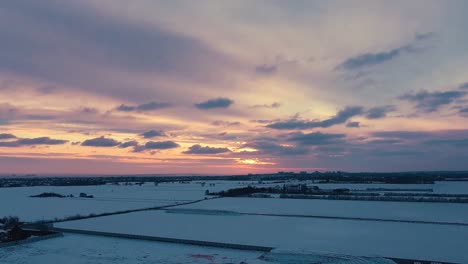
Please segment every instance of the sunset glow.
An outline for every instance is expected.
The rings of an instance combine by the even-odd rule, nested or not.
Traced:
[[[0,6],[0,174],[185,174],[233,174],[255,172],[331,170],[368,171],[468,170],[468,57],[466,31],[467,20],[462,1],[309,1],[130,1],[117,0],[88,1],[45,1],[4,1]]]

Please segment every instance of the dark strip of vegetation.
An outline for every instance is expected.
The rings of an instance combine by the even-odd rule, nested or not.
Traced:
[[[278,181],[297,180],[301,181],[310,180],[314,180],[318,183],[363,183],[372,184],[376,183],[385,184],[430,184],[436,181],[468,181],[468,171],[448,172],[408,172],[386,173],[353,173],[337,171],[325,172],[316,172],[302,172],[298,173],[292,172],[281,172],[269,174],[255,174],[241,175],[219,176],[173,176],[151,175],[139,176],[135,175],[125,176],[72,177],[42,177],[35,175],[28,175],[28,177],[19,177],[15,175],[0,178],[0,187],[52,186],[85,186],[94,185],[115,184],[125,182],[140,182],[138,183],[151,182],[157,183],[166,182],[179,182],[202,181],[218,180],[235,181]]]
[[[65,196],[57,193],[49,192],[44,192],[46,193],[42,193],[37,195],[32,195],[29,197],[38,198],[63,198],[67,196]]]

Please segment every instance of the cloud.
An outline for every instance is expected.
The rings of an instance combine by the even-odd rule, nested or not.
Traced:
[[[141,137],[142,135],[145,139],[146,138],[163,137],[167,135],[162,131],[150,130],[151,131],[147,131],[141,134]]]
[[[156,102],[151,102],[138,105],[128,105],[122,104],[116,108],[117,111],[128,112],[136,111],[137,112],[152,111],[169,107],[171,106],[171,104],[166,102]]]
[[[418,41],[422,40],[426,40],[431,38],[435,36],[437,34],[434,32],[428,32],[424,33],[416,33],[415,36],[415,40],[419,40]]]
[[[339,124],[345,123],[349,119],[355,116],[363,114],[363,107],[357,106],[349,106],[339,111],[335,116],[328,119],[321,121],[305,121],[296,119],[292,119],[287,121],[282,121],[273,123],[266,126],[266,127],[276,129],[303,129],[316,128],[320,127],[324,128]]]
[[[0,147],[18,147],[22,146],[41,145],[59,145],[64,144],[69,141],[67,140],[52,139],[48,137],[40,137],[36,138],[24,138],[18,139],[14,141],[4,141],[0,142]]]
[[[427,40],[433,37],[436,34],[433,32],[428,32],[426,33],[416,33],[413,39],[410,44],[405,45],[392,49],[386,51],[374,52],[376,53],[369,52],[358,55],[347,59],[335,68],[337,69],[358,70],[364,68],[373,66],[385,63],[395,59],[401,56],[406,53],[412,53],[418,50],[418,48],[414,46],[419,42]]]
[[[214,121],[211,124],[215,126],[229,127],[232,126],[239,126],[241,123],[237,121],[233,122],[218,120]]]
[[[15,135],[6,133],[1,133],[0,136],[0,140],[9,139],[15,139],[16,137]]]
[[[468,145],[468,138],[465,138],[461,139],[436,139],[425,141],[425,144],[430,145],[446,145],[454,147],[467,147]]]
[[[259,119],[257,120],[250,120],[251,123],[268,124],[271,123],[278,122],[281,120],[279,119]]]
[[[468,82],[462,84],[460,84],[458,88],[461,89],[468,89]]]
[[[212,147],[206,146],[204,147],[198,144],[191,146],[188,150],[183,152],[185,154],[199,154],[201,155],[218,154],[231,152],[231,150],[227,148],[222,148]]]
[[[159,142],[152,141],[148,141],[144,146],[145,149],[149,149],[153,150],[155,149],[160,150],[178,148],[179,146],[180,145],[172,141],[157,141]]]
[[[163,92],[163,88],[158,88],[165,79],[177,80],[178,83],[218,84],[223,83],[220,77],[236,70],[237,62],[232,58],[218,51],[201,40],[154,24],[140,22],[116,15],[82,2],[58,2],[54,0],[45,0],[40,3],[19,0],[7,3],[1,3],[0,32],[2,39],[0,43],[0,70],[37,80],[46,81],[63,89],[78,89],[97,94],[138,101]],[[154,77],[151,85],[141,83],[141,75]],[[37,34],[37,32],[47,32],[47,34]],[[15,30],[10,26],[14,24]]]
[[[369,153],[372,156],[388,157],[389,156],[420,156],[425,154],[424,152],[411,150],[386,150],[378,149],[380,150],[375,150]]]
[[[264,64],[255,67],[255,72],[258,74],[267,75],[271,75],[277,72],[277,66],[275,65],[270,65]]]
[[[121,148],[133,147],[137,147],[139,145],[138,142],[133,140],[134,141],[129,141],[121,143],[119,146]]]
[[[465,108],[461,108],[459,111],[459,113],[463,115],[467,115],[468,113],[468,107],[463,107]]]
[[[88,107],[84,107],[82,108],[81,108],[79,112],[85,114],[98,114],[99,112],[100,111],[95,108]]]
[[[251,154],[257,155],[255,154],[259,154],[280,155],[278,156],[287,155],[304,155],[309,153],[309,149],[307,148],[295,146],[287,145],[281,145],[277,143],[263,140],[264,141],[257,141],[249,143],[243,145],[243,148],[252,148],[258,150],[259,153],[255,152]],[[244,153],[248,154],[249,152]]]
[[[435,92],[422,91],[415,93],[410,93],[400,96],[399,99],[410,102],[415,104],[415,107],[421,111],[429,113],[430,112],[434,112],[438,110],[442,106],[450,104],[457,99],[461,98],[467,94],[463,91],[453,91]]]
[[[396,110],[396,107],[392,105],[386,105],[388,106],[375,107],[368,109],[365,114],[365,117],[369,119],[379,119],[387,116],[388,113]]]
[[[409,139],[416,139],[424,137],[427,137],[433,135],[429,132],[419,131],[377,131],[379,132],[375,132],[371,133],[372,136],[384,138],[390,138]]]
[[[212,99],[199,103],[195,104],[195,108],[196,107],[199,109],[206,109],[223,108],[227,108],[234,103],[234,101],[230,99],[226,98],[219,97],[219,98]]]
[[[5,124],[7,124],[18,115],[18,109],[14,106],[10,104],[6,103],[2,104],[0,104],[0,125]]]
[[[401,140],[397,139],[379,139],[375,140],[368,141],[365,143],[374,144],[394,144],[401,143]]]
[[[281,103],[278,102],[274,102],[271,104],[255,105],[251,106],[251,108],[277,108],[281,107]]]
[[[100,137],[86,140],[81,143],[81,146],[85,146],[102,147],[112,147],[117,146],[121,143],[118,141],[110,138],[106,138],[103,136]]]
[[[376,65],[381,64],[396,58],[405,52],[411,52],[412,48],[408,45],[404,46],[387,51],[385,51],[374,53],[366,53],[355,56],[347,59],[341,64],[336,68],[338,69],[353,70]]]
[[[353,128],[359,128],[360,126],[360,122],[348,122],[346,125],[346,127]]]
[[[293,141],[304,145],[325,145],[329,144],[342,143],[345,136],[345,134],[330,134],[318,132],[316,132],[305,134],[301,132],[296,132],[298,133],[291,133],[288,138],[289,141]]]

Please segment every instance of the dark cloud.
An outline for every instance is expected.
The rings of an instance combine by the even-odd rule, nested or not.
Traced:
[[[467,115],[468,113],[468,107],[464,107],[466,108],[461,108],[459,111],[459,113],[463,115]]]
[[[301,132],[296,132],[298,133],[293,133],[289,134],[288,139],[290,141],[297,142],[298,144],[307,145],[325,145],[329,144],[342,143],[345,136],[345,134],[330,134],[318,132],[315,132],[306,134]]]
[[[342,63],[336,67],[336,69],[355,70],[359,70],[364,68],[373,66],[381,64],[395,59],[401,56],[406,53],[412,53],[419,50],[418,46],[417,48],[418,43],[432,38],[436,34],[433,32],[428,32],[426,33],[416,33],[413,40],[409,44],[385,51],[376,52],[374,53],[370,52],[361,54],[347,59]]]
[[[415,93],[410,93],[403,95],[399,97],[400,100],[404,100],[415,104],[416,108],[424,112],[433,112],[438,110],[442,106],[450,104],[457,99],[461,98],[467,94],[463,91],[457,91],[453,91],[435,92],[422,91]]]
[[[464,83],[459,85],[459,89],[468,89],[468,82]]]
[[[241,123],[237,121],[233,122],[218,120],[215,121],[211,123],[211,124],[215,126],[221,126],[226,127],[235,126],[239,126]]]
[[[346,125],[346,127],[353,128],[359,128],[360,126],[360,122],[348,122]]]
[[[436,139],[425,141],[425,144],[430,145],[445,145],[455,147],[467,147],[468,145],[468,138],[465,138],[461,139]]]
[[[363,114],[363,107],[357,106],[349,106],[340,111],[334,116],[328,119],[321,121],[308,121],[293,119],[287,121],[283,121],[277,122],[267,125],[267,127],[275,129],[303,129],[316,128],[320,127],[324,128],[339,124],[345,123],[349,119],[355,116]]]
[[[183,152],[185,154],[199,154],[201,155],[218,154],[231,152],[232,151],[227,148],[222,148],[212,147],[206,146],[204,147],[198,144],[191,146],[188,150]]]
[[[365,117],[369,119],[379,119],[387,116],[388,113],[396,110],[396,107],[392,105],[386,105],[388,106],[375,107],[368,109],[365,114]]]
[[[220,98],[211,99],[204,102],[198,103],[194,106],[200,109],[206,109],[223,108],[227,108],[234,103],[234,101],[228,98],[224,98],[220,97]]]
[[[1,133],[0,136],[0,140],[9,139],[15,139],[16,137],[15,135],[7,133]]]
[[[69,141],[67,140],[52,139],[48,137],[40,137],[36,138],[24,138],[18,139],[14,141],[4,141],[0,142],[0,147],[18,147],[22,146],[43,145],[59,145],[64,144]]]
[[[218,83],[218,76],[226,74],[237,67],[233,59],[215,50],[201,40],[147,23],[140,23],[135,20],[131,21],[107,13],[103,10],[93,9],[91,5],[78,2],[68,2],[49,0],[39,2],[19,0],[0,3],[0,34],[2,38],[0,45],[0,70],[19,75],[54,83],[62,89],[69,87],[129,100],[141,100],[162,91],[163,88],[150,87],[138,84],[140,74],[150,74],[154,76],[166,76],[187,83]],[[117,74],[125,71],[125,76]],[[47,32],[47,34],[36,34],[39,32]]]
[[[145,149],[149,149],[153,150],[157,149],[158,150],[171,149],[180,147],[178,146],[180,145],[172,141],[161,141],[157,142],[153,141],[148,141],[144,146]]]
[[[408,45],[397,48],[388,51],[384,51],[375,53],[366,53],[355,56],[347,59],[341,64],[336,68],[339,69],[351,70],[360,69],[366,67],[378,65],[396,58],[405,52],[411,52],[412,50],[411,46]]]
[[[171,106],[171,104],[166,102],[148,102],[150,103],[146,103],[138,105],[128,105],[122,104],[115,109],[118,111],[127,112],[138,111],[136,112],[152,111],[169,107]]]
[[[264,64],[262,65],[258,65],[260,66],[255,67],[255,72],[258,74],[266,75],[270,75],[276,73],[277,71],[277,66],[275,65],[270,65]]]
[[[437,34],[434,32],[427,32],[425,33],[416,33],[415,36],[415,40],[426,40],[431,38],[435,36]]]
[[[81,143],[81,146],[85,146],[102,147],[112,147],[117,146],[121,143],[118,141],[110,138],[106,138],[103,136],[100,137],[86,140]]]
[[[52,139],[48,137],[40,137],[38,138],[28,138],[18,139],[17,142],[21,144],[19,145],[57,145],[64,144],[69,141],[65,140]]]
[[[421,156],[425,154],[424,152],[411,150],[387,150],[377,149],[379,150],[375,150],[369,153],[372,156],[378,156],[382,157],[393,156]]]
[[[98,114],[99,112],[100,111],[96,109],[96,108],[84,107],[80,109],[80,113],[89,114]]]
[[[126,141],[128,142],[124,142],[119,145],[120,148],[135,147],[137,147],[139,145],[137,141]]]
[[[281,103],[278,102],[274,102],[271,104],[255,105],[251,106],[251,108],[277,108],[281,107]]]
[[[141,136],[144,136],[142,137],[146,138],[163,137],[167,135],[162,131],[151,130],[147,131],[141,134]]]

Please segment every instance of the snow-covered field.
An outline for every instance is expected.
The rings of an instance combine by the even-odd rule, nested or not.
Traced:
[[[430,203],[388,202],[354,201],[322,200],[312,200],[268,198],[224,198],[220,199],[209,200],[194,204],[179,206],[178,209],[195,209],[231,211],[241,213],[283,214],[343,217],[369,218],[399,220],[413,220],[424,221],[447,222],[468,223],[468,204]]]
[[[7,216],[17,216],[24,221],[49,220],[77,215],[88,215],[92,213],[101,213],[143,208],[173,204],[202,199],[205,197],[205,190],[209,188],[210,190],[217,191],[232,188],[239,185],[237,182],[222,181],[211,182],[216,186],[202,186],[198,183],[164,183],[156,186],[150,182],[141,186],[137,185],[126,186],[122,185],[78,186],[46,186],[11,188],[0,188],[0,217]],[[68,195],[72,194],[76,197],[82,192],[92,195],[96,198],[31,198],[28,196],[42,194],[45,192],[52,192],[64,195]]]
[[[245,181],[241,182],[233,181],[207,181],[204,187],[200,182],[182,183],[163,183],[156,186],[152,183],[148,183],[141,186],[136,185],[68,186],[64,187],[46,186],[11,188],[0,188],[0,217],[7,216],[18,216],[24,221],[49,220],[77,215],[87,215],[92,214],[175,204],[204,198],[206,189],[212,192],[250,185],[265,186],[275,186],[276,183],[268,182],[261,184]],[[432,219],[454,219],[458,221],[467,219],[466,213],[456,213],[457,210],[466,212],[466,206],[456,205],[411,204],[394,206],[390,203],[376,203],[340,201],[297,201],[291,206],[283,204],[289,202],[276,200],[275,205],[267,204],[249,205],[250,201],[237,204],[225,204],[230,208],[237,211],[237,207],[241,207],[242,211],[271,212],[283,212],[315,214],[358,216],[365,217],[383,214],[386,216],[406,219],[425,217]],[[315,184],[328,189],[345,187],[353,189],[380,188],[433,188],[436,193],[468,193],[468,182],[437,182],[436,184],[422,185],[394,185],[372,184]],[[82,192],[96,196],[92,199],[74,198],[32,198],[28,196],[44,193],[42,192],[53,192],[65,195],[72,194],[76,197]],[[215,210],[218,205],[214,202],[205,206],[213,206]],[[355,210],[349,206],[357,206]],[[435,212],[430,212],[433,208]]]
[[[244,262],[250,264],[267,263],[258,259],[262,253],[258,252],[202,247],[174,244],[143,241],[93,236],[77,235],[66,234],[64,237],[41,241],[34,243],[0,249],[0,264],[51,264],[56,263],[79,264],[114,264],[118,263],[133,264],[150,263],[173,264],[189,263],[193,264],[238,263]]]
[[[467,226],[404,223],[308,218],[248,215],[237,213],[301,215],[426,221],[468,223],[468,204],[388,202],[248,198],[221,198],[177,207],[169,211],[148,211],[58,223],[59,227],[142,235],[275,247],[281,251],[301,253],[300,259],[306,254],[316,257],[318,253],[360,256],[379,256],[446,261],[458,263],[468,263]],[[119,211],[175,204],[204,199],[206,190],[213,192],[251,185],[262,187],[278,185],[272,182],[209,181],[204,185],[199,182],[134,185],[114,185],[92,186],[0,188],[0,216],[18,216],[22,221],[48,220],[70,216]],[[215,249],[140,241],[89,236],[67,235],[63,238],[43,241],[23,246],[0,249],[0,263],[131,263],[241,263],[266,263],[258,258],[259,253],[255,252]],[[428,185],[340,184],[313,184],[325,189],[346,187],[351,189],[382,188],[432,188],[437,193],[468,193],[468,182],[438,182]],[[77,197],[82,191],[96,198],[32,198],[28,196],[51,192]],[[270,255],[271,259],[291,258],[290,253]]]
[[[375,188],[398,189],[433,189],[433,193],[448,194],[468,194],[468,182],[464,181],[456,182],[457,181],[450,182],[445,181],[441,182],[436,182],[433,184],[311,184],[319,187],[324,189],[346,188],[360,190],[365,190],[368,188]]]
[[[321,219],[236,215],[226,215],[176,214],[163,211],[150,211],[60,223],[57,227],[120,233],[222,242],[275,247],[284,250],[290,250],[304,252],[320,252],[364,256],[375,255],[379,256],[444,261],[459,263],[468,263],[468,245],[466,241],[468,234],[468,228],[464,226],[458,226],[379,222]]]

